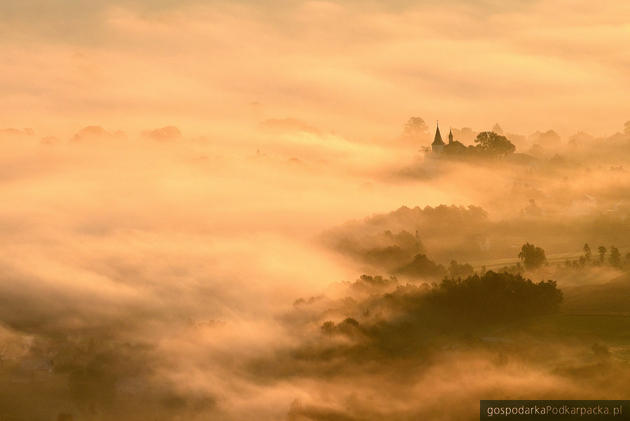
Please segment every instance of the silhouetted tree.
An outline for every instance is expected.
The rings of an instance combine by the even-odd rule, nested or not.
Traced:
[[[621,255],[617,247],[611,245],[609,257],[609,262],[611,266],[619,268],[621,265]]]
[[[475,139],[476,147],[481,150],[494,155],[506,155],[514,152],[516,148],[506,137],[493,132],[480,132]]]
[[[418,138],[422,137],[427,133],[428,127],[423,119],[419,117],[411,117],[405,125],[404,130],[404,135],[413,138]]]
[[[559,134],[553,130],[549,130],[544,132],[537,131],[531,135],[529,137],[530,142],[536,144],[540,145],[543,149],[545,148],[558,146],[561,142],[561,138]]]
[[[322,324],[321,329],[322,333],[329,335],[334,335],[355,336],[359,334],[361,328],[359,323],[356,319],[350,318],[346,318],[341,322],[337,324],[331,321],[327,321]]]
[[[497,270],[498,273],[508,273],[516,275],[517,274],[521,274],[524,272],[524,268],[520,261],[515,264],[509,266],[505,266]]]
[[[592,256],[592,252],[590,246],[587,244],[589,243],[585,243],[583,248],[584,252],[584,258],[588,261],[590,261]]]
[[[518,256],[521,260],[526,269],[531,270],[536,269],[545,264],[547,260],[544,250],[541,248],[529,243],[527,243],[522,246],[521,251]]]
[[[624,134],[629,135],[630,137],[630,120],[624,124]]]
[[[459,278],[465,278],[474,274],[474,270],[472,266],[466,263],[460,265],[457,261],[453,260],[450,263],[448,270],[449,276],[454,279]]]
[[[604,261],[605,255],[607,251],[607,249],[603,246],[599,246],[598,249],[600,263],[603,263]]]
[[[415,277],[435,277],[439,278],[444,276],[446,274],[446,270],[443,266],[432,261],[424,254],[417,254],[411,262],[397,269],[394,273]]]

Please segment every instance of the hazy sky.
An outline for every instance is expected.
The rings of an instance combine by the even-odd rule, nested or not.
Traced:
[[[630,86],[630,2],[619,0],[603,2],[550,0],[546,1],[304,1],[150,0],[80,1],[27,0],[0,3],[0,94],[0,127],[33,127],[39,135],[71,133],[90,123],[124,131],[174,124],[193,134],[205,135],[219,128],[253,125],[267,118],[297,118],[324,129],[359,138],[396,136],[407,117],[418,114],[431,123],[436,119],[455,127],[488,128],[497,121],[509,130],[527,134],[535,130],[553,128],[567,135],[582,129],[598,134],[617,132],[630,117],[627,93]]]
[[[618,397],[630,388],[626,343],[591,346],[603,331],[577,336],[561,322],[547,332],[566,330],[566,342],[550,343],[537,327],[503,342],[501,332],[479,330],[479,341],[455,327],[452,347],[447,329],[427,318],[413,286],[386,281],[386,288],[401,288],[402,295],[380,309],[381,281],[368,288],[350,283],[363,274],[386,275],[398,268],[371,263],[397,257],[400,243],[414,254],[420,250],[416,234],[430,259],[447,266],[455,258],[461,263],[500,265],[515,261],[525,240],[545,249],[549,258],[577,256],[585,242],[628,251],[629,138],[578,142],[565,148],[550,141],[532,151],[539,159],[439,160],[419,153],[421,138],[399,136],[409,116],[422,116],[431,127],[438,118],[446,136],[449,126],[488,129],[498,121],[509,134],[555,129],[566,136],[583,129],[597,135],[618,132],[629,118],[630,1],[394,0],[303,1],[299,0],[0,0],[0,269],[0,370],[10,381],[0,384],[0,419],[50,420],[69,412],[77,419],[164,420],[393,419],[435,419],[447,401],[452,420],[476,413],[480,397]],[[561,288],[605,282],[621,275],[615,267],[570,268],[551,265],[532,275],[533,281],[555,279]],[[605,312],[616,317],[627,309],[626,289],[614,286],[596,293],[594,303],[619,303]],[[594,360],[590,355],[610,346],[610,360]],[[590,309],[588,288],[572,295]],[[345,249],[326,247],[336,231]],[[345,323],[345,317],[357,317],[364,331]],[[482,207],[484,211],[443,207],[439,204]],[[321,328],[333,320],[339,337]],[[609,337],[623,339],[615,323]],[[33,128],[33,133],[3,128]]]

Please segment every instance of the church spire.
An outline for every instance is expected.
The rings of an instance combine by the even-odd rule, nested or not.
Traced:
[[[438,126],[437,124],[436,131],[433,143],[431,144],[431,148],[434,153],[438,153],[438,154],[442,152],[445,144],[444,143],[441,136],[439,128],[439,124]]]
[[[441,136],[439,128],[439,124],[436,128],[436,131],[433,143],[431,144],[434,145],[444,145],[444,143]]]
[[[449,144],[452,144],[453,142],[453,138],[452,129],[449,129],[449,133],[448,137],[449,141]]]

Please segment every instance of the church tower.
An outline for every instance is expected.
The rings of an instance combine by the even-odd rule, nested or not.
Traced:
[[[448,135],[449,142],[447,143],[452,144],[453,142],[453,138],[452,129],[449,130],[449,137]]]
[[[441,153],[443,150],[445,144],[442,139],[439,128],[439,124],[436,129],[436,131],[433,143],[431,144],[432,150],[432,152],[437,153]]]

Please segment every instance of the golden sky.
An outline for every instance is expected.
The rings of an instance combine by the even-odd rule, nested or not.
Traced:
[[[575,258],[588,240],[592,247],[615,245],[628,252],[629,135],[602,140],[582,136],[570,145],[565,137],[581,130],[604,136],[621,130],[630,116],[630,1],[554,0],[353,0],[339,1],[265,0],[0,0],[0,251],[0,361],[10,381],[0,385],[0,418],[41,420],[71,411],[76,419],[156,420],[179,419],[240,420],[398,418],[433,419],[447,401],[453,420],[478,410],[478,399],[498,396],[619,398],[630,388],[627,344],[611,347],[611,359],[594,360],[599,348],[590,332],[551,344],[533,326],[531,342],[496,342],[497,350],[519,349],[506,365],[494,349],[474,351],[468,332],[447,348],[441,326],[432,340],[381,329],[380,312],[389,317],[390,310],[365,311],[384,284],[376,282],[367,289],[353,282],[362,274],[385,275],[396,272],[377,262],[411,241],[412,249],[447,267],[452,260],[491,268],[514,263],[525,240],[545,249],[550,257]],[[564,136],[564,143],[534,137],[516,142],[520,156],[442,160],[420,151],[433,136],[400,136],[410,116],[424,117],[431,130],[438,119],[445,140],[450,126],[487,130],[498,122],[508,134],[554,129]],[[374,345],[400,335],[389,345],[345,355],[346,339],[330,342],[323,325],[357,316],[367,332],[386,332]],[[616,267],[596,265],[581,272],[563,265],[544,267],[532,280],[555,279],[562,288],[583,287],[622,278]],[[401,295],[404,309],[391,308],[392,326],[426,317],[423,309]],[[626,304],[616,285],[605,294],[598,288],[593,302]],[[332,365],[309,350],[320,348],[342,364]],[[424,344],[445,357],[408,351]],[[587,306],[588,288],[573,294]],[[414,284],[386,284],[413,292]],[[6,411],[12,403],[18,416]]]
[[[509,130],[526,134],[552,128],[568,136],[580,129],[606,135],[619,130],[630,115],[627,94],[630,87],[630,3],[624,0],[597,2],[588,0],[504,1],[266,1],[151,1],[147,0],[81,1],[28,0],[0,3],[0,76],[0,127],[32,127],[39,135],[67,135],[91,123],[114,129],[137,130],[171,124],[203,136],[219,129],[254,124],[269,118],[296,118],[325,129],[355,138],[385,138],[397,135],[403,122],[411,115],[457,127],[490,128],[496,121]]]

